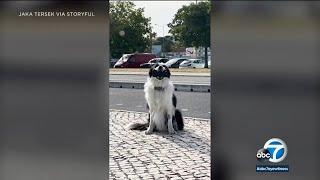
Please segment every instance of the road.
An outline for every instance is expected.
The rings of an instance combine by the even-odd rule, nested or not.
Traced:
[[[183,92],[175,92],[178,100],[177,106],[182,112],[184,116],[188,117],[201,118],[209,119],[211,114],[210,109],[210,93]],[[131,111],[147,112],[146,107],[146,103],[144,98],[144,94],[142,89],[129,89],[113,88],[109,88],[109,108],[112,109],[130,110]]]
[[[193,84],[210,84],[210,76],[187,76],[173,75],[175,76],[171,76],[171,81],[172,79],[173,83]],[[117,74],[113,74],[109,75],[109,81],[125,82],[130,80],[130,82],[145,82],[147,78],[147,75],[138,75]]]

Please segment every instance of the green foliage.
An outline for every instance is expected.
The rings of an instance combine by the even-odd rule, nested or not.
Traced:
[[[201,46],[206,47],[210,47],[210,8],[211,6],[209,1],[204,1],[206,2],[192,3],[186,7],[186,5],[179,9],[174,18],[172,22],[168,24],[169,29],[170,28],[169,32],[174,36],[175,40],[180,41],[184,46],[188,47],[193,46],[197,47]]]
[[[163,37],[158,37],[153,41],[153,45],[162,45],[163,48],[162,49],[163,52],[171,52],[173,49],[174,44],[173,39],[173,37],[171,36],[167,36]]]
[[[111,57],[118,58],[122,56],[122,54],[140,52],[144,52],[150,48],[151,42],[151,38],[155,36],[151,31],[151,27],[150,18],[146,18],[143,14],[144,10],[143,8],[136,8],[134,3],[125,1],[119,1],[117,2],[110,2],[110,21],[111,19],[110,28],[110,35],[111,33],[110,41],[110,45]],[[124,35],[119,32],[123,31]]]
[[[189,47],[205,47],[205,67],[208,68],[208,60],[207,47],[210,47],[210,15],[211,5],[210,1],[203,1],[205,2],[200,2],[196,4],[192,3],[186,7],[186,5],[179,9],[174,18],[172,22],[167,25],[170,29],[169,31],[177,41],[181,42],[184,46]]]

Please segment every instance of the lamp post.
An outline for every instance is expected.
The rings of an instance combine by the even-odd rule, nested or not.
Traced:
[[[125,31],[121,30],[119,31],[119,35],[123,37],[125,35]]]
[[[152,38],[152,29],[150,29],[150,53],[152,53],[152,43],[153,45]]]
[[[121,51],[120,54],[121,52],[121,58],[123,54],[124,54],[123,49],[123,38],[125,35],[125,31],[121,30],[120,29],[119,34],[122,38],[121,39],[120,47]]]
[[[156,24],[154,25],[159,26],[161,27],[162,25],[162,36],[163,34],[162,38],[162,42],[161,51],[161,55],[163,53],[164,45],[165,38],[164,35],[164,24],[160,25]]]

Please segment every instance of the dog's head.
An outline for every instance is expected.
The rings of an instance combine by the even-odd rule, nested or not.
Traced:
[[[151,78],[153,77],[159,80],[161,80],[165,78],[168,78],[169,79],[171,75],[169,68],[167,66],[160,64],[156,64],[152,66],[149,71],[149,77]]]

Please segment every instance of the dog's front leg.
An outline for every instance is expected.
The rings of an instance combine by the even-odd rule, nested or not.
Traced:
[[[151,134],[153,131],[155,127],[154,116],[154,112],[150,110],[149,115],[150,115],[149,119],[150,118],[149,126],[145,132],[146,135]]]
[[[167,115],[168,123],[168,132],[169,134],[173,134],[176,133],[173,126],[173,115],[169,114]]]

